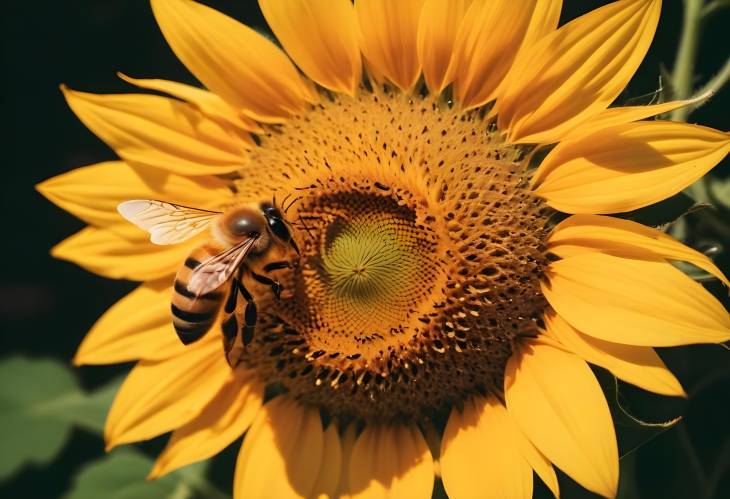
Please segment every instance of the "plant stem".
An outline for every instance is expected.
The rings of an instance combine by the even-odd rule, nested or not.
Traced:
[[[696,57],[699,44],[700,25],[702,20],[701,12],[703,7],[703,0],[684,0],[684,16],[682,32],[673,70],[672,83],[674,93],[673,97],[675,100],[688,99],[693,93],[693,81]],[[672,112],[670,117],[674,121],[686,121],[691,110],[684,106]]]

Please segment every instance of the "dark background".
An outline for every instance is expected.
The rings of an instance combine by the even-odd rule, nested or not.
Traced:
[[[68,109],[57,86],[62,82],[74,89],[101,93],[135,91],[115,76],[117,70],[136,77],[157,77],[187,82],[195,82],[165,44],[145,0],[88,0],[38,1],[6,0],[3,4],[2,27],[3,74],[2,221],[3,242],[2,275],[0,282],[0,357],[21,353],[34,358],[53,357],[68,362],[86,331],[108,307],[134,287],[133,283],[107,280],[84,271],[71,264],[50,259],[48,251],[55,244],[80,229],[82,223],[44,200],[33,188],[36,183],[77,167],[115,158],[114,153],[88,131]],[[730,353],[718,346],[694,346],[660,352],[690,394],[688,403],[656,404],[640,416],[658,421],[680,413],[687,416],[682,423],[647,442],[632,454],[621,486],[631,486],[625,497],[730,497]],[[57,498],[67,489],[77,467],[104,454],[100,439],[78,430],[57,460],[45,468],[28,467],[0,487],[0,497]],[[671,68],[680,32],[682,11],[681,0],[665,0],[659,30],[646,60],[620,101],[640,96],[657,89],[660,63]],[[706,24],[698,58],[698,84],[718,70],[728,55],[729,8]],[[690,117],[690,121],[722,129],[730,129],[730,89],[726,88]],[[267,29],[255,2],[239,0],[212,0],[205,2],[256,28]],[[85,367],[77,370],[85,386],[94,388],[130,366],[115,367]],[[608,2],[579,0],[564,0],[564,21]],[[233,455],[230,451],[221,458],[231,462],[221,467],[220,486],[229,491]],[[582,496],[565,481],[563,497]],[[714,174],[728,176],[728,160]],[[728,274],[727,251],[718,260]],[[713,496],[708,489],[712,479],[717,485]],[[719,294],[720,287],[712,283],[709,288]],[[699,234],[711,239],[717,235]],[[638,409],[647,405],[637,401]]]

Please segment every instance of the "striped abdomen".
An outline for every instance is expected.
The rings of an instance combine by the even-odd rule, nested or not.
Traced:
[[[196,297],[187,287],[190,276],[195,268],[210,257],[220,253],[221,248],[206,243],[192,252],[178,272],[175,279],[171,308],[174,327],[181,341],[187,345],[200,339],[212,326],[215,321],[224,298],[224,286],[205,294]]]

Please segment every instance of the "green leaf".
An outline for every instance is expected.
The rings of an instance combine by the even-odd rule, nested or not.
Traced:
[[[75,380],[69,371],[57,362],[49,361],[32,361],[22,358],[11,358],[0,363],[0,436],[5,452],[0,453],[0,479],[5,479],[27,462],[42,464],[51,460],[62,448],[70,432],[70,424],[50,417],[37,410],[50,400],[76,392],[77,388]]]
[[[72,372],[62,363],[51,360],[35,360],[19,357],[11,357],[0,362],[0,438],[6,451],[0,454],[0,480],[6,479],[24,465],[30,463],[40,465],[49,462],[63,447],[75,423],[94,432],[102,432],[105,415],[120,382],[116,381],[90,395],[81,390]]]
[[[107,413],[123,379],[121,377],[110,382],[105,386],[90,393],[84,392],[79,389],[72,394],[48,402],[38,409],[49,416],[68,423],[77,425],[95,433],[102,434]]]
[[[63,499],[95,499],[99,498],[110,499],[191,499],[195,498],[216,499],[230,499],[228,495],[222,492],[209,482],[206,477],[209,462],[205,461],[189,465],[152,482],[145,478],[153,466],[153,459],[132,448],[126,447],[115,450],[104,458],[85,466],[76,476],[70,491]]]
[[[146,477],[153,464],[151,459],[137,451],[127,448],[122,448],[114,451],[104,458],[84,467],[75,479],[71,490],[64,499],[138,499],[142,498],[149,499],[178,498],[191,497],[193,493],[188,486],[178,480],[173,476],[167,476],[154,481],[147,481]]]

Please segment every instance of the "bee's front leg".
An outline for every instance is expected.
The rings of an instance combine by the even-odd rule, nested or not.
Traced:
[[[283,269],[288,269],[293,267],[289,262],[285,261],[278,261],[276,262],[272,262],[265,265],[262,270],[267,273],[273,271]]]
[[[275,295],[277,300],[279,300],[281,295],[282,287],[280,283],[270,278],[256,273],[251,270],[251,276],[258,282],[265,285],[270,286]]]
[[[243,273],[242,267],[231,280],[230,289],[224,307],[224,313],[221,328],[223,335],[224,348],[229,365],[234,368],[237,366],[240,361],[242,350],[240,342],[238,347],[236,347],[236,341],[239,331],[244,325],[239,319],[239,315],[237,309],[239,293],[239,288]]]
[[[247,302],[244,314],[244,324],[242,328],[242,338],[244,346],[249,344],[252,341],[257,320],[257,308],[253,297],[244,284],[242,280],[238,280],[238,288],[241,294]],[[252,271],[251,275],[256,275]]]

